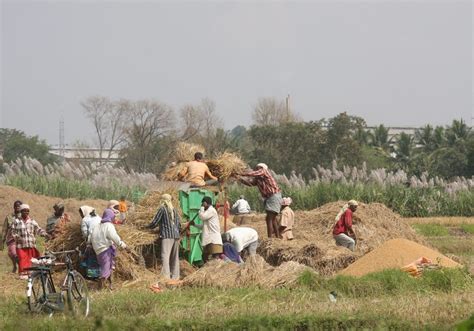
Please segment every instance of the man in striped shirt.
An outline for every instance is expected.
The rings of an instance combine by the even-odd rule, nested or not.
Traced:
[[[257,186],[264,201],[264,206],[266,213],[267,234],[269,238],[274,237],[279,238],[279,227],[276,218],[280,211],[282,197],[280,188],[269,171],[267,165],[263,163],[256,164],[255,170],[241,174],[243,176],[251,177],[251,179],[247,179],[241,178],[240,180],[244,185],[251,186]]]
[[[163,194],[161,197],[161,204],[155,216],[152,221],[147,227],[151,229],[158,227],[159,225],[159,233],[161,241],[161,250],[162,268],[161,272],[164,277],[173,280],[169,283],[177,283],[180,277],[179,260],[180,219],[177,210],[173,207],[171,195],[167,194]]]

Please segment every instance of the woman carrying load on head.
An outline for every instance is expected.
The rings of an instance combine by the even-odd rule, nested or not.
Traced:
[[[147,228],[152,229],[159,226],[159,235],[161,242],[161,255],[162,265],[161,274],[167,279],[169,284],[175,284],[179,283],[180,274],[179,257],[180,223],[180,218],[178,213],[172,203],[172,197],[168,194],[163,194],[161,197],[160,206],[154,218]],[[159,286],[156,286],[159,290]]]
[[[105,281],[109,281],[109,289],[112,289],[112,275],[116,253],[115,245],[124,249],[127,249],[127,245],[121,239],[117,233],[113,222],[115,218],[115,214],[113,210],[109,209],[106,209],[103,214],[100,224],[93,229],[92,233],[89,237],[93,248],[97,256],[97,259],[100,266],[100,279],[99,288],[101,289],[105,286]]]
[[[333,228],[333,236],[336,242],[336,245],[345,247],[354,252],[356,241],[356,237],[355,233],[352,228],[353,213],[357,210],[358,202],[354,200],[350,200],[347,204],[344,205],[338,214],[335,219],[336,222]]]

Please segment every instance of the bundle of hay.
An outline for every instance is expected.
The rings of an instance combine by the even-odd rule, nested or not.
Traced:
[[[166,193],[171,195],[172,199],[173,206],[177,209],[179,214],[181,215],[181,212],[179,202],[178,191],[176,187],[167,186],[169,187],[164,187],[159,190],[152,191],[148,191],[139,203],[135,206],[135,210],[129,214],[127,218],[127,222],[139,228],[142,228],[150,223],[154,217],[160,205],[161,196]]]
[[[295,262],[287,262],[278,267],[272,267],[260,256],[256,255],[248,259],[245,264],[240,265],[230,262],[226,262],[222,260],[214,260],[207,263],[202,268],[190,275],[184,278],[184,285],[196,287],[209,287],[230,288],[255,286],[263,288],[290,287],[296,283],[301,273],[306,270],[312,270],[305,266]]]
[[[220,181],[227,181],[231,177],[237,174],[241,173],[249,167],[237,154],[226,152],[224,152],[214,159],[206,162],[208,166],[210,171],[214,176],[218,177]]]
[[[131,250],[130,252],[118,249],[117,260],[116,273],[120,279],[124,280],[137,279],[144,268],[144,260],[142,254],[143,247],[153,244],[157,238],[156,234],[140,230],[133,226],[129,225],[116,226],[118,234]],[[78,247],[83,250],[86,246],[86,242],[83,240],[79,222],[70,222],[65,225],[62,232],[53,240],[46,243],[46,249],[52,251],[72,250]]]
[[[204,154],[206,153],[204,147],[198,144],[193,144],[185,142],[179,142],[176,146],[174,151],[172,155],[172,159],[176,162],[178,163],[183,162],[194,160],[194,155],[196,152],[200,152]]]

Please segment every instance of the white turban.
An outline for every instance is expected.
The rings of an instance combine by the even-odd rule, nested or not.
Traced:
[[[260,163],[255,166],[260,167],[266,170],[268,170],[268,166],[264,163]]]
[[[358,202],[355,200],[349,200],[348,203],[349,206],[358,206]]]
[[[29,211],[30,207],[28,204],[21,204],[20,207],[20,211],[26,209],[28,209]]]
[[[115,206],[119,205],[119,201],[115,200],[110,200],[107,207],[109,208],[113,208]]]

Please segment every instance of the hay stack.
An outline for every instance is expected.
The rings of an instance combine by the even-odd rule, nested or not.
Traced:
[[[129,225],[116,226],[118,234],[131,250],[131,253],[124,250],[118,249],[116,263],[117,261],[116,273],[120,279],[125,280],[138,279],[144,267],[144,260],[142,254],[143,247],[153,244],[157,238],[156,234],[140,230],[133,226]],[[53,251],[72,250],[78,247],[84,249],[86,244],[82,237],[80,227],[80,223],[76,222],[70,222],[64,226],[64,231],[53,240],[46,243],[46,249]]]
[[[395,238],[403,238],[422,243],[423,241],[408,224],[404,223],[398,215],[381,203],[361,204],[354,215],[354,227],[358,240],[355,253],[343,247],[336,247],[332,234],[332,230],[336,216],[344,202],[333,202],[311,211],[296,211],[293,232],[295,237],[294,241],[285,241],[274,239],[264,239],[257,251],[272,265],[276,266],[289,261],[294,261],[312,267],[322,275],[331,275],[351,264],[360,257],[383,244],[387,240]],[[266,238],[266,228],[264,215],[257,215],[254,222],[244,225],[256,229],[259,234],[260,238]]]
[[[205,148],[202,145],[189,143],[185,142],[178,142],[176,145],[174,152],[171,156],[174,161],[178,163],[183,162],[194,160],[194,155],[196,152],[200,152],[204,154],[206,154]]]
[[[294,262],[285,263],[278,267],[273,267],[266,263],[261,256],[257,255],[248,259],[246,263],[242,265],[238,265],[234,263],[221,260],[214,260],[209,262],[202,268],[190,275],[184,278],[184,285],[196,287],[209,287],[230,288],[255,286],[263,288],[290,287],[296,283],[301,273],[306,270],[310,270],[309,268],[298,263]]]

